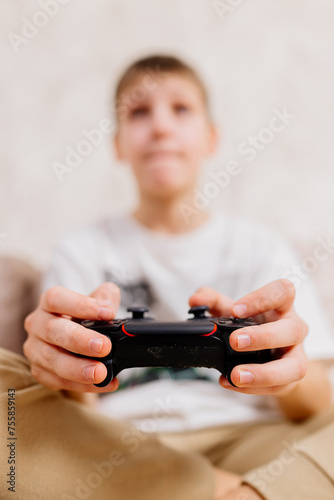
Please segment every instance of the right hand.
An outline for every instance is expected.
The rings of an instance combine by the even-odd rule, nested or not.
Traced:
[[[89,357],[107,356],[111,349],[111,342],[107,337],[93,330],[84,327],[71,320],[74,318],[96,320],[109,320],[114,319],[120,303],[120,289],[112,283],[106,282],[99,287],[89,297],[61,287],[55,287],[51,288],[41,295],[38,307],[26,317],[24,324],[28,336],[23,346],[24,353],[30,362],[32,375],[39,383],[53,390],[60,390],[101,393],[115,391],[118,387],[118,381],[116,377],[106,387],[100,388],[93,385],[103,381],[107,374],[106,368],[101,362],[77,357],[71,352],[82,354]]]

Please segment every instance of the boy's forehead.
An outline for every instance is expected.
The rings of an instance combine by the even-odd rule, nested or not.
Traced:
[[[130,96],[132,102],[139,102],[147,98],[164,95],[171,97],[189,97],[189,93],[193,98],[197,98],[203,100],[202,92],[197,83],[190,77],[182,73],[172,72],[163,76],[159,75],[155,75],[153,71],[152,72],[148,72],[139,73],[139,74],[133,77],[123,89],[119,98],[127,100]]]

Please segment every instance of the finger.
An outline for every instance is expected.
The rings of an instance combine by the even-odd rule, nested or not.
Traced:
[[[102,382],[107,376],[107,369],[103,363],[90,359],[80,358],[76,357],[68,352],[52,345],[43,342],[35,349],[33,348],[30,354],[30,360],[33,365],[38,365],[64,379],[85,384],[97,384]],[[32,339],[32,348],[34,343],[37,344],[36,339]]]
[[[286,393],[290,392],[297,382],[281,386],[265,387],[235,387],[229,383],[229,382],[225,377],[221,376],[219,380],[219,384],[225,389],[230,391],[239,393],[243,394],[260,395],[282,395]]]
[[[210,312],[212,315],[217,317],[222,316],[231,316],[231,312],[234,301],[230,298],[209,287],[201,287],[190,297],[189,302],[190,307],[194,307],[200,305],[206,305],[210,308]]]
[[[259,325],[243,328],[232,332],[229,339],[231,347],[237,351],[253,351],[257,350],[277,348],[296,345],[302,342],[306,336],[308,331],[308,325],[296,315],[295,317],[283,318],[280,320],[270,323],[266,323]]]
[[[280,279],[272,282],[248,294],[233,304],[232,311],[233,315],[240,318],[252,317],[262,313],[274,310],[282,314],[291,309],[295,296],[295,288],[292,282],[286,279]]]
[[[307,360],[302,345],[300,344],[293,348],[280,359],[261,364],[238,365],[232,370],[231,377],[232,383],[239,387],[267,387],[282,386],[300,380],[305,376],[307,368]]]
[[[34,321],[30,326],[29,331],[30,335],[34,336],[46,342],[63,348],[71,352],[77,353],[93,357],[99,356],[103,357],[109,354],[111,350],[111,342],[109,338],[91,329],[84,327],[78,323],[40,310]]]
[[[46,370],[42,367],[38,365],[31,365],[31,372],[37,382],[48,388],[52,390],[65,390],[79,392],[102,393],[112,392],[118,389],[119,383],[118,379],[114,378],[107,386],[103,387],[97,387],[92,384],[82,384],[78,383],[68,380],[62,378],[57,375]]]
[[[120,288],[115,284],[111,282],[105,282],[98,287],[90,296],[96,299],[99,304],[108,306],[112,307],[115,313],[116,313],[118,309],[120,304],[121,296]]]
[[[106,305],[105,303],[101,303],[95,298],[86,296],[62,287],[52,287],[42,294],[40,301],[40,306],[46,311],[51,313],[69,315],[75,318],[97,320],[109,320],[115,317],[115,313],[117,304],[113,305]]]

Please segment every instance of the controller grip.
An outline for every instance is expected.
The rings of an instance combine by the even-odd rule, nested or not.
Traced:
[[[234,355],[233,358],[227,359],[224,367],[225,373],[223,374],[227,379],[232,386],[237,387],[231,380],[231,373],[236,366],[243,364],[261,364],[269,362],[275,359],[271,349],[262,350],[251,352],[241,352],[234,351]]]
[[[107,370],[107,374],[105,379],[100,383],[98,384],[93,384],[97,387],[104,387],[108,385],[112,380],[114,378],[113,373],[113,360],[111,359],[107,359],[99,362],[101,362],[104,364]]]
[[[97,361],[98,361],[103,364],[104,364],[107,370],[107,374],[105,378],[102,382],[98,384],[93,384],[97,387],[104,387],[108,385],[111,382],[115,375],[114,374],[114,366],[113,361],[109,354],[107,357],[103,358],[86,356],[78,353],[71,353],[77,357]]]

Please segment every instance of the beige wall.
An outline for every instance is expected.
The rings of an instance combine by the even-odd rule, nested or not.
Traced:
[[[174,52],[194,64],[204,75],[212,96],[213,112],[223,135],[218,155],[208,164],[203,189],[208,186],[210,170],[224,171],[231,160],[237,161],[240,170],[210,203],[269,223],[299,245],[304,257],[312,254],[319,237],[334,233],[333,161],[334,7],[332,0],[221,0],[227,11],[218,13],[211,1],[177,0],[146,0],[127,2],[120,0],[59,0],[58,9],[43,15],[42,4],[56,5],[56,0],[2,0],[0,7],[1,46],[0,113],[1,208],[0,223],[0,253],[14,253],[27,257],[42,268],[47,264],[50,249],[66,232],[101,215],[119,213],[135,204],[135,189],[128,167],[116,164],[110,146],[110,135],[103,133],[103,141],[70,173],[63,176],[63,182],[59,182],[52,167],[56,161],[64,163],[67,146],[75,148],[84,137],[82,131],[97,128],[102,119],[109,117],[110,91],[120,70],[133,58],[154,51]],[[248,136],[259,135],[268,144],[250,161],[252,155],[243,153]],[[274,110],[282,112],[285,108],[294,117],[278,132],[263,131],[269,126],[278,126]],[[328,277],[333,267],[331,255],[313,275],[324,276],[323,287],[331,294]],[[27,20],[41,27],[27,26]]]

